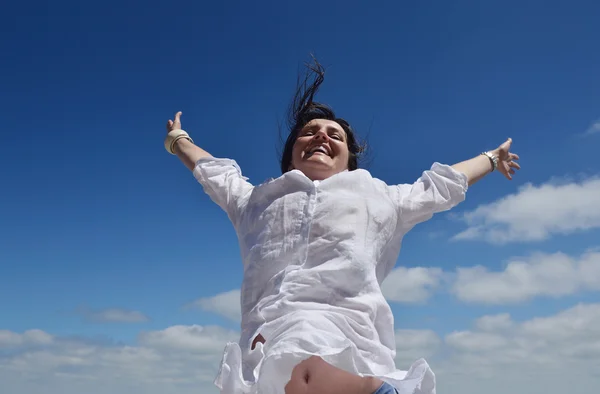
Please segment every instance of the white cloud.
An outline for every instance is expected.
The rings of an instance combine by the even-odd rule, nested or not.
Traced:
[[[445,344],[455,351],[454,358],[464,366],[477,370],[486,370],[499,368],[525,366],[529,371],[533,366],[541,369],[562,368],[569,366],[582,366],[589,371],[600,362],[600,332],[597,328],[600,324],[600,304],[580,304],[552,316],[535,318],[520,323],[512,320],[508,315],[486,316],[479,319],[473,330],[453,332],[445,337]],[[499,326],[482,330],[481,325],[482,318],[503,323]]]
[[[405,370],[409,368],[412,363],[421,358],[427,358],[431,357],[438,351],[442,341],[438,335],[432,330],[399,329],[395,331],[396,345],[396,363],[398,367]]]
[[[512,328],[514,324],[509,314],[504,312],[503,314],[491,315],[487,315],[480,318],[475,321],[475,327],[479,330],[485,332],[493,332],[504,331]]]
[[[85,307],[81,307],[76,310],[76,313],[82,316],[86,321],[102,323],[110,323],[114,322],[123,323],[137,323],[149,321],[149,318],[144,314],[142,312],[129,310],[118,308],[111,308],[95,310]]]
[[[447,357],[441,362],[433,364],[439,386],[444,388],[444,392],[450,394],[474,394],[478,393],[499,394],[507,392],[519,392],[532,394],[587,393],[594,387],[600,386],[600,376],[597,372],[597,367],[600,363],[600,332],[597,328],[600,324],[600,304],[581,304],[552,316],[537,318],[522,322],[516,322],[507,315],[484,316],[476,321],[473,330],[454,332],[446,336],[444,340]]]
[[[393,270],[388,276],[382,284],[382,293],[389,302],[410,303],[421,303],[428,300],[439,286],[442,278],[443,272],[441,268],[416,267],[412,268],[399,267]]]
[[[467,229],[453,237],[454,240],[469,240],[480,239],[491,243],[502,244],[513,242],[521,242],[542,241],[554,235],[562,235],[591,229],[600,228],[600,210],[597,205],[600,200],[600,179],[594,177],[578,182],[558,184],[548,183],[538,186],[528,184],[520,189],[517,193],[509,195],[489,204],[482,205],[470,212],[465,213],[463,217],[468,225]]]
[[[422,357],[428,360],[435,372],[439,391],[448,394],[502,394],[508,392],[535,394],[586,393],[600,385],[600,375],[596,372],[600,359],[600,304],[580,304],[554,315],[534,318],[524,321],[515,321],[507,314],[483,316],[475,321],[472,329],[453,332],[441,338],[431,330],[396,330],[398,368],[406,369],[410,363]],[[99,394],[109,392],[115,394],[203,393],[214,394],[218,392],[212,383],[216,375],[225,342],[238,339],[238,333],[217,327],[173,326],[163,330],[140,333],[137,345],[101,344],[53,336],[42,331],[32,330],[22,333],[0,331],[3,345],[9,344],[12,348],[11,352],[0,352],[0,379],[5,393],[81,394]]]
[[[505,304],[522,302],[539,296],[552,297],[564,296],[587,290],[595,291],[600,290],[600,252],[591,251],[586,253],[577,259],[562,253],[548,254],[535,254],[526,259],[511,260],[502,271],[490,271],[487,267],[479,266],[464,268],[457,268],[455,279],[451,290],[457,298],[466,302],[493,304]]]
[[[139,343],[143,346],[156,349],[161,349],[169,351],[173,350],[194,353],[218,353],[222,351],[226,340],[236,336],[232,331],[225,331],[221,328],[216,326],[210,326],[206,327],[194,325],[195,326],[185,326],[180,325],[173,326],[161,331],[142,332],[139,337]]]
[[[238,339],[239,333],[218,327],[184,326],[173,326],[164,330],[140,333],[137,345],[129,346],[88,342],[66,338],[56,337],[39,330],[33,330],[20,333],[0,330],[0,338],[13,347],[11,352],[0,353],[0,380],[5,393],[30,393],[67,394],[134,393],[155,394],[173,392],[184,394],[191,393],[218,393],[213,384],[225,344]]]
[[[53,337],[41,330],[33,329],[35,330],[28,330],[21,334],[12,332],[7,330],[0,330],[0,349],[5,348],[10,348],[51,344],[53,341]]]
[[[600,119],[594,123],[586,130],[585,134],[588,135],[599,133],[600,133]]]
[[[227,292],[221,293],[211,297],[206,297],[198,299],[189,304],[188,307],[194,307],[206,311],[218,314],[236,322],[241,322],[241,316],[240,290],[232,290]]]

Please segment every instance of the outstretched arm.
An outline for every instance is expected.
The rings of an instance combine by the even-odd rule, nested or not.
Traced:
[[[466,175],[468,179],[469,187],[493,171],[494,166],[490,158],[484,154],[456,164],[451,167]],[[520,165],[515,161],[519,160],[519,155],[510,152],[512,141],[510,138],[497,148],[489,153],[497,158],[497,170],[511,181],[514,171],[520,169]]]
[[[180,138],[175,143],[173,147],[173,151],[186,167],[192,172],[197,162],[200,158],[213,157],[209,153],[194,144],[193,142],[186,138]],[[180,111],[175,114],[174,120],[169,120],[167,123],[167,131],[168,133],[172,131],[181,130],[181,119],[182,112]]]
[[[241,170],[234,160],[222,158],[216,158],[201,148],[195,145],[190,137],[181,127],[181,112],[176,112],[174,120],[167,121],[167,136],[165,140],[165,147],[168,152],[178,157],[190,171],[213,201],[225,211],[232,222],[236,226],[251,194],[253,187],[242,174]],[[200,160],[205,158],[209,160]]]
[[[402,223],[401,229],[406,232],[416,225],[429,219],[436,213],[448,210],[464,200],[467,189],[495,169],[491,158],[483,154],[473,158],[456,164],[450,167],[435,163],[430,171],[425,171],[416,183],[390,186],[389,190],[393,200],[397,201]],[[495,158],[497,171],[509,179],[521,167],[515,161],[519,159],[518,155],[509,152],[512,140],[509,139],[496,149],[487,153]]]

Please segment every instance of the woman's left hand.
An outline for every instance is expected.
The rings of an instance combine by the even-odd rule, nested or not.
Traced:
[[[518,155],[510,152],[511,145],[513,139],[509,138],[493,152],[498,158],[498,165],[497,170],[502,174],[508,179],[511,180],[513,175],[515,174],[515,170],[519,170],[521,167],[516,161],[520,160]]]

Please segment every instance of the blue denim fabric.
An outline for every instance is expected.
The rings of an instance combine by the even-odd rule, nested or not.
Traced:
[[[382,386],[373,393],[374,394],[397,394],[397,392],[395,388],[389,384],[385,382],[384,382]]]

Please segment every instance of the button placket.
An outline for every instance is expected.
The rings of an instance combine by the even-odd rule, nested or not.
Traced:
[[[311,235],[312,223],[314,218],[314,214],[316,209],[317,201],[318,188],[319,182],[317,181],[313,181],[311,189],[309,193],[306,210],[306,222],[304,238],[305,240],[305,251],[303,261],[303,265],[307,263],[309,252],[309,247],[311,239]]]

